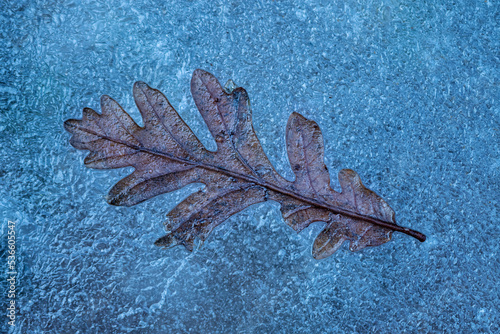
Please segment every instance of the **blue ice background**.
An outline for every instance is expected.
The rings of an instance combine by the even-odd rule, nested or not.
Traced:
[[[500,191],[499,34],[499,3],[494,1],[305,1],[301,2],[271,1],[46,1],[0,1],[0,192],[2,292],[5,288],[7,220],[17,220],[18,317],[15,328],[8,328],[3,316],[1,328],[13,333],[499,333],[500,329],[499,195]],[[203,247],[191,254],[182,249],[161,250],[152,244],[162,233],[165,214],[198,186],[194,185],[130,208],[111,207],[103,200],[108,190],[131,170],[90,170],[83,166],[84,153],[71,147],[61,124],[67,118],[80,118],[84,106],[99,110],[99,96],[109,94],[140,122],[132,96],[132,84],[139,79],[163,91],[176,109],[209,148],[216,146],[191,99],[189,88],[191,72],[199,67],[215,74],[222,83],[231,78],[250,93],[256,132],[277,171],[292,179],[285,149],[284,130],[290,112],[298,111],[320,124],[326,145],[326,161],[337,189],[336,173],[343,168],[356,169],[366,185],[386,199],[396,212],[398,223],[428,234],[425,244],[397,232],[390,243],[353,254],[345,246],[327,260],[317,261],[311,257],[311,245],[322,224],[317,224],[298,235],[283,223],[276,203],[260,204],[239,213],[215,230]],[[2,299],[2,315],[7,301]]]

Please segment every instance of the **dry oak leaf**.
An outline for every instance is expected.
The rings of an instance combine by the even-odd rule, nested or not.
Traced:
[[[163,94],[142,82],[135,83],[133,90],[135,101],[143,119],[143,127],[138,126],[119,104],[108,96],[101,97],[101,115],[86,107],[81,120],[68,120],[64,123],[65,129],[73,135],[70,142],[75,148],[90,151],[84,162],[90,168],[107,169],[131,166],[135,168],[134,172],[117,183],[110,191],[107,199],[110,204],[131,206],[158,195],[179,189],[191,183],[202,183],[207,187],[190,195],[169,212],[165,223],[167,234],[156,241],[155,245],[168,247],[180,244],[191,251],[197,237],[203,242],[212,230],[232,215],[253,204],[270,200],[280,203],[283,218],[294,230],[300,231],[318,220],[327,223],[313,244],[313,255],[317,260],[331,255],[346,241],[350,241],[350,250],[356,251],[368,246],[377,246],[390,240],[393,231],[400,231],[423,241],[427,238],[419,232],[396,225],[394,212],[384,200],[363,185],[357,173],[347,169],[341,170],[338,176],[342,190],[339,194],[330,187],[330,177],[324,162],[324,146],[321,131],[316,123],[296,113],[291,113],[286,130],[286,143],[289,160],[295,174],[295,181],[286,180],[276,172],[265,154],[253,128],[248,95],[244,88],[224,89],[212,74],[198,69],[192,75],[191,90],[195,103],[217,144],[216,152],[207,150],[177,113]]]

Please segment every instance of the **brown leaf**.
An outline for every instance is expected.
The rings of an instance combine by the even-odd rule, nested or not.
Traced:
[[[377,195],[365,187],[356,173],[351,170],[341,170],[338,177],[343,192],[339,193],[330,188],[330,177],[324,162],[324,148],[322,134],[317,124],[295,112],[290,116],[286,131],[287,152],[296,178],[293,182],[286,180],[276,172],[265,154],[253,128],[248,96],[242,87],[227,92],[212,74],[196,69],[191,80],[191,91],[195,102],[217,144],[217,151],[207,151],[161,92],[141,82],[134,84],[134,98],[143,118],[144,126],[140,128],[125,111],[110,97],[104,95],[101,101],[102,115],[86,107],[81,120],[66,120],[65,130],[73,134],[70,142],[75,148],[89,150],[85,163],[88,167],[102,169],[131,166],[135,168],[134,172],[117,183],[111,190],[107,199],[110,204],[131,206],[158,195],[179,189],[191,183],[204,183],[206,188],[187,197],[168,214],[165,225],[168,233],[154,243],[159,246],[172,246],[180,244],[192,251],[196,238],[204,241],[213,229],[232,215],[253,204],[273,199],[281,204],[281,211],[286,222],[298,232],[318,220],[327,224],[314,242],[313,255],[317,260],[331,255],[346,241],[350,241],[350,250],[355,251],[368,246],[377,246],[390,240],[393,231],[401,231],[424,242],[425,236],[418,232],[396,225],[393,210]]]

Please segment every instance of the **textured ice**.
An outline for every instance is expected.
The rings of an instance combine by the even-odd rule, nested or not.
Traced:
[[[2,316],[0,329],[14,333],[499,333],[500,215],[499,5],[493,1],[245,1],[198,1],[180,2],[152,0],[116,1],[17,1],[0,1],[0,187],[2,287],[5,292],[7,220],[18,221],[18,318],[13,329]],[[277,171],[291,178],[284,146],[284,128],[290,112],[298,111],[319,123],[325,138],[326,162],[332,174],[342,168],[352,168],[397,211],[397,222],[428,234],[425,244],[401,234],[383,246],[352,254],[345,246],[329,259],[317,261],[311,257],[311,245],[322,224],[317,224],[298,235],[285,225],[275,204],[269,203],[251,207],[216,229],[202,248],[190,254],[180,248],[163,251],[152,244],[163,232],[162,221],[169,210],[198,186],[192,186],[127,209],[109,206],[103,198],[112,185],[130,170],[98,171],[83,167],[83,153],[72,148],[62,127],[63,119],[80,117],[83,106],[99,110],[99,95],[109,94],[138,120],[139,115],[132,98],[132,84],[140,79],[162,90],[204,143],[211,148],[215,146],[189,94],[189,82],[192,71],[198,67],[214,73],[223,83],[230,78],[249,91],[257,134]],[[7,305],[2,297],[2,315]]]

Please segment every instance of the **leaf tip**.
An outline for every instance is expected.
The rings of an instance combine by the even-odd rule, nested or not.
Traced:
[[[107,103],[112,100],[114,100],[108,95],[102,95],[100,100],[101,102],[101,104]]]
[[[167,234],[162,237],[156,240],[154,244],[159,247],[161,247],[165,249],[171,248],[178,245],[182,245],[186,248],[185,249],[191,252],[194,250],[194,245],[192,241],[183,240],[179,238],[172,234]]]
[[[111,107],[113,104],[117,104],[110,96],[106,95],[102,95],[100,99],[100,105],[101,107],[102,115],[107,115],[107,114],[111,108]]]
[[[313,246],[312,255],[315,260],[321,260],[326,258],[332,255],[337,249],[334,250],[330,249],[325,250],[323,249],[317,249],[314,247]]]
[[[288,131],[299,131],[300,133],[299,129],[302,129],[310,131],[319,130],[319,127],[315,121],[308,119],[299,113],[297,112],[292,112],[292,113],[289,118],[287,123],[287,127]]]
[[[136,81],[134,84],[134,86],[138,86],[139,87],[144,86],[148,86],[145,82],[141,81]]]
[[[361,187],[362,185],[361,179],[358,173],[351,169],[343,169],[338,172],[338,177],[341,187],[343,191],[349,187]]]
[[[177,239],[173,236],[170,233],[159,238],[154,242],[155,246],[161,247],[164,248],[170,248],[176,246],[178,243]]]
[[[306,121],[307,119],[299,113],[297,112],[292,112],[292,113],[289,117],[289,123],[299,121]]]
[[[119,199],[115,196],[106,195],[105,198],[106,202],[110,205],[116,206],[120,206],[121,205]]]
[[[193,77],[199,77],[207,75],[209,75],[211,74],[201,69],[195,69],[193,72]]]
[[[134,199],[133,197],[131,198],[130,194],[122,189],[121,190],[117,190],[116,184],[111,190],[105,197],[106,202],[111,205],[116,206],[121,206],[130,207],[139,203],[143,201]]]
[[[138,81],[134,83],[133,88],[133,92],[134,96],[139,92],[144,90],[147,89],[151,89],[151,87],[144,82],[140,81]]]
[[[71,133],[76,127],[76,123],[77,125],[78,120],[73,119],[69,119],[65,121],[64,121],[63,125],[65,130]]]
[[[193,73],[191,81],[191,88],[199,88],[199,87],[207,84],[212,85],[215,83],[219,84],[218,83],[217,79],[210,73],[205,71],[201,69],[196,69]]]

